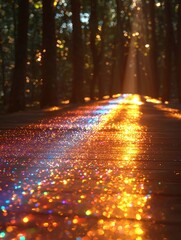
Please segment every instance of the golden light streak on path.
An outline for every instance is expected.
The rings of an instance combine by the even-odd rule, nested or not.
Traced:
[[[5,130],[0,136],[0,158],[1,162],[0,175],[0,238],[24,240],[31,239],[55,239],[95,240],[134,239],[138,240],[151,239],[170,239],[169,237],[174,235],[174,240],[180,240],[177,236],[179,220],[179,204],[180,200],[178,184],[180,175],[179,166],[180,147],[179,122],[170,118],[166,118],[164,114],[153,105],[153,101],[145,103],[144,97],[142,102],[138,95],[124,95],[119,98],[85,105],[66,110],[49,119],[45,119],[38,123],[15,129]]]
[[[100,189],[103,185],[104,187],[103,191],[92,200],[92,205],[89,209],[88,216],[95,215],[100,218],[96,226],[88,231],[84,239],[92,239],[89,237],[95,237],[103,239],[111,239],[110,236],[114,236],[114,239],[144,239],[144,228],[139,220],[151,218],[145,214],[147,207],[149,208],[148,200],[152,197],[148,194],[145,195],[144,184],[146,180],[145,176],[139,175],[137,169],[137,157],[140,151],[139,146],[141,142],[145,141],[145,129],[138,124],[142,114],[140,111],[139,107],[142,103],[138,95],[128,95],[121,104],[120,104],[104,118],[102,123],[100,123],[99,130],[95,137],[88,141],[91,158],[101,159],[103,151],[99,151],[100,145],[103,145],[110,157],[110,160],[106,159],[103,164],[105,165],[105,172],[96,180],[97,188]],[[109,130],[109,135],[105,134]]]
[[[164,112],[166,116],[171,117],[177,119],[181,119],[181,106],[178,105],[178,102],[177,104],[178,108],[173,107],[171,103],[167,102],[163,104],[160,100],[149,98],[151,97],[145,97],[146,101],[148,102],[152,102],[158,110],[160,110]]]
[[[157,109],[164,111],[166,116],[174,118],[179,119],[181,120],[181,109],[177,109],[169,107],[166,105],[167,106],[161,105],[157,105]]]

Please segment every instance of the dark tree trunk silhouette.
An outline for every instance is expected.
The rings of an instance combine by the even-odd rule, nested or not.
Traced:
[[[99,67],[98,54],[96,44],[96,36],[98,32],[98,11],[97,6],[98,8],[98,4],[97,0],[91,0],[91,10],[89,24],[90,22],[90,46],[92,55],[93,65],[93,75],[90,87],[90,96],[91,100],[93,100],[95,96],[93,95],[96,93],[94,93],[98,76]]]
[[[6,93],[5,78],[5,54],[3,50],[3,47],[2,38],[0,34],[0,53],[1,65],[1,69],[0,73],[1,71],[0,80],[3,92],[4,97],[3,98],[3,104],[5,107],[6,103]]]
[[[158,98],[159,94],[159,84],[157,76],[158,71],[157,70],[157,54],[156,37],[156,31],[155,14],[155,0],[151,0],[149,1],[150,19],[151,26],[150,33],[150,57],[151,63],[150,61],[151,67],[151,80],[153,84],[152,97]]]
[[[118,90],[118,92],[122,92],[123,90],[124,73],[125,67],[125,61],[126,63],[125,54],[125,50],[123,36],[123,23],[121,19],[121,12],[123,9],[123,1],[121,0],[116,0],[116,14],[117,24],[115,30],[115,37],[113,49],[113,58],[112,71],[110,83],[109,93],[110,97],[112,97],[114,92],[114,85],[120,84],[117,86]]]
[[[120,35],[118,37],[118,62],[117,66],[118,70],[118,82],[120,86],[118,89],[121,92],[119,93],[123,93],[123,88],[125,73],[127,61],[128,53],[127,55],[128,47],[125,46],[125,38],[123,34],[124,26],[123,26],[125,19],[124,20],[120,18],[121,12],[122,10],[123,12],[123,4],[124,6],[123,0],[116,0],[117,4],[117,13],[119,13],[118,23],[119,29],[119,33]],[[130,24],[129,20],[127,24],[129,29],[130,26],[128,25]]]
[[[181,102],[181,2],[179,2],[178,17],[178,27],[177,31],[178,37],[178,41],[177,56],[177,78],[178,88],[178,92],[179,102]]]
[[[82,102],[84,101],[83,90],[84,70],[84,64],[83,45],[82,32],[80,16],[81,5],[80,0],[71,0],[72,18],[73,29],[72,38],[72,50],[73,70],[73,74],[72,91],[71,102],[75,103]]]
[[[104,1],[100,4],[103,4],[103,8],[101,12],[100,12],[102,23],[101,28],[101,32],[98,31],[98,1],[96,0],[92,0],[91,3],[90,27],[90,46],[92,54],[93,62],[93,76],[90,88],[90,96],[92,100],[95,98],[95,92],[96,84],[98,87],[98,99],[102,99],[104,94],[102,77],[101,74],[103,62],[103,57],[105,45],[105,39],[106,17],[106,13],[107,5],[106,1]],[[100,39],[98,44],[96,38],[97,34],[99,34]]]
[[[19,0],[18,5],[18,16],[17,35],[15,45],[15,65],[13,75],[11,93],[10,100],[9,111],[12,112],[23,110],[25,109],[25,90],[26,76],[27,46],[27,36],[28,28],[29,6],[29,1],[27,0]]]
[[[173,33],[172,28],[172,23],[171,8],[171,4],[170,0],[166,0],[164,1],[165,7],[165,45],[164,43],[165,53],[164,65],[163,74],[163,86],[162,99],[163,103],[164,101],[168,101],[170,100],[170,96],[171,78],[171,72],[172,54],[172,45],[173,41],[172,36]]]
[[[55,23],[55,11],[54,0],[43,0],[43,38],[42,43],[43,47],[42,58],[42,80],[43,78],[42,92],[41,107],[43,107],[54,106],[58,104],[57,82],[57,78],[56,57],[56,44]]]
[[[14,31],[13,30],[14,35],[14,39],[16,39],[17,33],[17,21],[16,6],[16,1],[12,1],[12,10],[13,16],[12,14],[13,19],[13,23]]]
[[[109,97],[112,98],[114,93],[114,88],[115,82],[116,70],[115,72],[116,66],[116,44],[117,40],[116,42],[116,36],[113,43],[112,52],[112,62],[111,71],[110,78],[109,93]]]
[[[108,9],[107,8],[107,1],[105,0],[102,3],[103,8],[101,12],[101,16],[100,16],[103,22],[101,28],[100,39],[100,48],[97,50],[99,54],[98,55],[98,95],[99,99],[102,99],[104,95],[104,89],[103,78],[102,76],[104,67],[103,65],[105,49],[105,34],[106,30],[107,18],[106,13]]]

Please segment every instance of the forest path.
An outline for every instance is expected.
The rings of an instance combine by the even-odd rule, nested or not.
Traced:
[[[137,240],[154,239],[167,239],[180,240],[181,212],[181,111],[174,109],[148,98],[141,98],[137,95],[124,95],[119,98],[98,102],[65,110],[56,115],[40,121],[34,124],[28,124],[24,126],[8,128],[8,124],[0,130],[0,239],[16,239],[20,240],[31,239],[60,239],[91,240],[132,239]]]

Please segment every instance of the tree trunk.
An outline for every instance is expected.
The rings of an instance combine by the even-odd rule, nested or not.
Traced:
[[[23,110],[25,109],[25,93],[26,73],[27,49],[27,37],[28,27],[29,7],[29,1],[27,0],[19,0],[18,15],[17,37],[16,39],[15,46],[15,66],[13,74],[11,93],[10,100],[9,111],[12,112]]]
[[[95,96],[95,90],[96,84],[98,87],[98,95],[99,99],[102,99],[104,94],[102,78],[101,73],[103,60],[103,56],[105,47],[105,39],[104,41],[105,36],[106,20],[106,16],[107,4],[105,0],[101,3],[103,7],[102,11],[100,12],[101,16],[101,20],[103,21],[101,28],[101,32],[99,33],[98,29],[98,1],[96,0],[92,0],[91,3],[90,27],[90,46],[92,54],[93,62],[93,76],[91,84],[90,92],[90,96],[93,100]],[[98,32],[100,38],[98,44],[98,40],[96,38],[98,34]]]
[[[165,5],[165,42],[164,46],[165,50],[165,58],[164,67],[163,82],[162,102],[169,101],[170,99],[170,95],[171,79],[171,75],[172,51],[172,32],[173,34],[172,28],[171,5],[170,0],[166,0],[164,1]]]
[[[82,102],[84,101],[83,90],[84,70],[84,65],[83,46],[82,31],[80,17],[80,11],[81,7],[80,0],[71,0],[72,18],[73,29],[72,38],[72,43],[73,51],[72,49],[73,67],[73,74],[72,91],[71,102],[75,103]]]
[[[178,94],[180,104],[181,102],[181,3],[179,3],[178,18],[178,30],[177,28],[178,35],[178,46],[177,51],[178,49],[177,56],[177,76],[178,90]]]
[[[151,26],[150,33],[150,51],[151,69],[151,80],[153,84],[152,84],[154,89],[152,91],[152,97],[158,98],[159,96],[159,84],[157,74],[158,76],[157,65],[157,54],[156,37],[156,31],[155,14],[155,0],[151,0],[149,1],[150,19]]]
[[[57,77],[56,56],[56,44],[55,23],[55,13],[54,0],[43,0],[43,38],[42,43],[43,47],[42,58],[42,80],[43,78],[42,92],[41,107],[43,107],[54,106],[58,104],[57,81]]]
[[[98,27],[97,4],[97,0],[91,0],[91,7],[90,22],[90,46],[92,55],[93,65],[93,75],[90,87],[90,96],[91,100],[93,100],[95,96],[94,95],[97,80],[98,76],[98,54],[96,44],[96,36],[98,32]]]
[[[103,21],[102,26],[101,32],[100,35],[100,49],[97,49],[98,53],[97,66],[98,70],[98,84],[99,96],[98,94],[99,99],[102,99],[104,95],[104,89],[103,78],[102,76],[104,67],[103,65],[105,49],[105,36],[107,20],[107,16],[106,14],[108,10],[107,4],[107,0],[104,0],[102,4],[103,6],[103,10],[101,12],[101,20]]]
[[[1,36],[0,37],[0,51],[1,67],[1,73],[0,80],[3,93],[3,104],[5,107],[6,103],[6,94],[5,79],[5,54],[3,50],[3,44]]]
[[[109,94],[111,98],[112,97],[114,90],[113,90],[115,85],[119,84],[118,89],[119,93],[123,91],[124,72],[125,66],[125,60],[124,56],[125,50],[123,36],[123,24],[121,18],[121,12],[123,9],[123,1],[121,0],[116,0],[116,15],[117,23],[115,35],[115,39],[113,49],[113,59],[112,72],[110,82]]]

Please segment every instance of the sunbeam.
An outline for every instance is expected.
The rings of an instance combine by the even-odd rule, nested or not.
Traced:
[[[145,27],[146,23],[145,17],[143,13],[143,8],[142,4],[140,0],[133,0],[132,5],[132,22],[130,38],[129,49],[127,63],[125,71],[125,75],[123,87],[123,92],[126,93],[133,93],[133,94],[137,93],[143,95],[152,95],[153,89],[153,79],[152,75],[151,66],[150,45],[148,37],[148,33]]]

